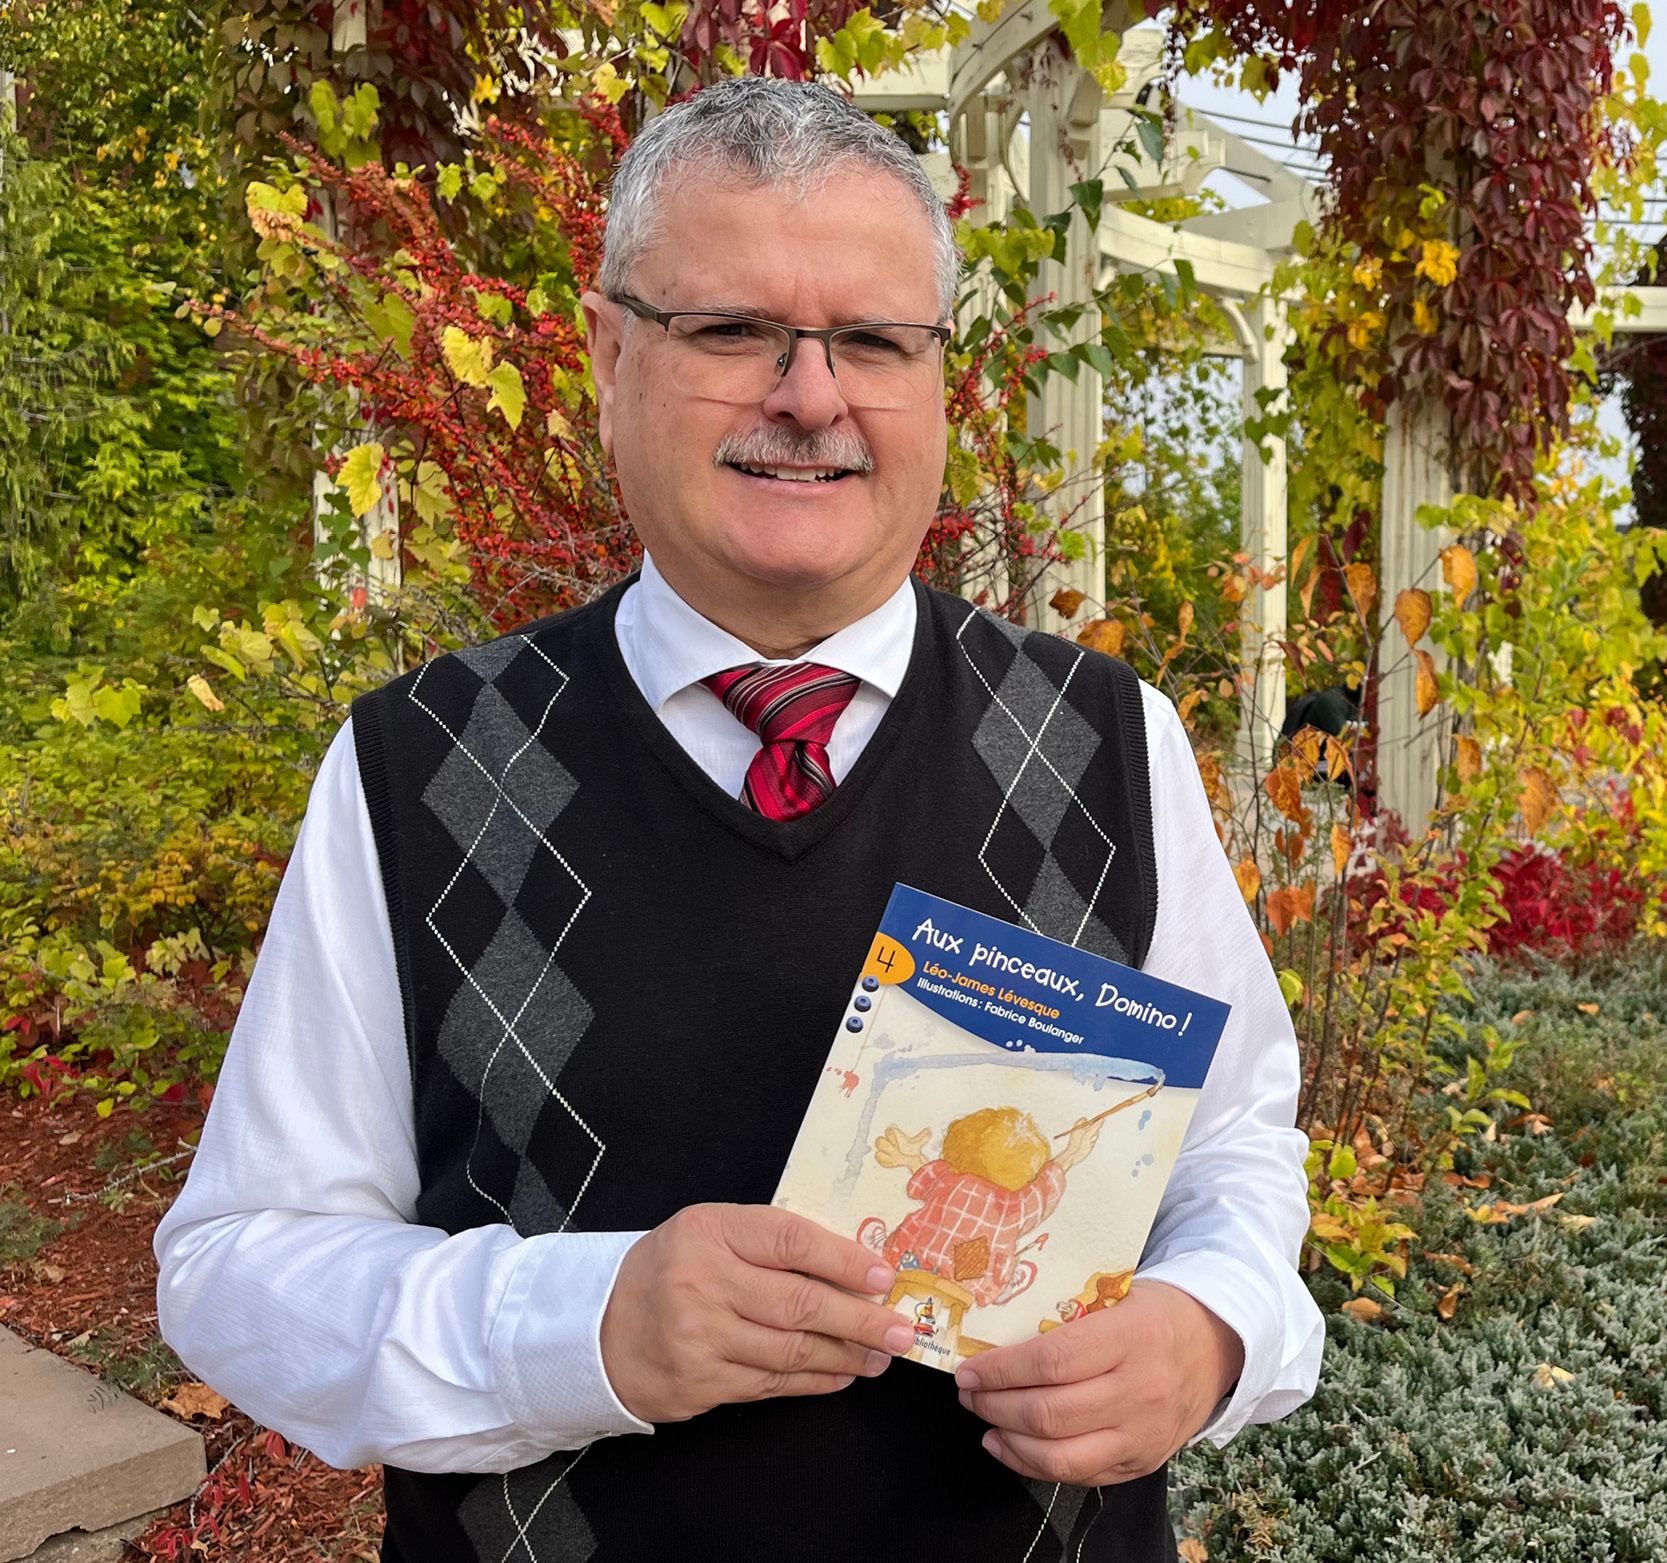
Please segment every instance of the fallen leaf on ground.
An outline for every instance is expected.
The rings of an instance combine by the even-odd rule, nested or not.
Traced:
[[[56,1284],[63,1281],[65,1272],[63,1268],[55,1264],[40,1262],[35,1262],[31,1267],[31,1274],[38,1280],[44,1281],[50,1284]]]
[[[1446,1291],[1438,1301],[1436,1311],[1442,1320],[1449,1321],[1454,1317],[1459,1296],[1467,1289],[1467,1282],[1459,1281]]]
[[[1178,1542],[1177,1547],[1178,1556],[1183,1563],[1208,1563],[1208,1552],[1205,1543],[1193,1538],[1187,1538]]]
[[[1368,1322],[1379,1318],[1383,1312],[1382,1306],[1374,1300],[1367,1298],[1353,1298],[1341,1305],[1342,1311],[1363,1322]]]
[[[82,1137],[80,1131],[70,1131],[59,1138],[57,1143],[61,1146],[67,1147],[78,1143]]]
[[[1576,1006],[1577,1010],[1582,1013],[1587,1015],[1594,1016],[1600,1013],[1600,1004],[1595,1003],[1581,1003]]]
[[[1474,1266],[1460,1254],[1443,1252],[1434,1252],[1426,1251],[1423,1257],[1433,1262],[1444,1262],[1452,1265],[1467,1276],[1474,1274]]]
[[[1578,1231],[1583,1230],[1598,1221],[1599,1217],[1588,1214],[1583,1215],[1565,1214],[1558,1217],[1559,1224],[1569,1230]]]
[[[1534,1016],[1536,1012],[1528,1009],[1525,1009],[1518,1012],[1511,1017],[1511,1023],[1513,1026],[1522,1024]]]
[[[1533,1374],[1533,1383],[1539,1388],[1553,1388],[1557,1383],[1571,1380],[1574,1376],[1573,1372],[1541,1361],[1536,1367]]]
[[[188,1420],[200,1416],[217,1421],[229,1407],[230,1403],[204,1383],[192,1381],[184,1384],[159,1402],[162,1408]]]

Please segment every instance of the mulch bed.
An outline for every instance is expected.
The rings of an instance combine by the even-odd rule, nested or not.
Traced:
[[[297,1563],[304,1559],[378,1559],[382,1520],[380,1470],[336,1471],[232,1409],[186,1417],[165,1402],[193,1380],[157,1335],[151,1233],[179,1187],[204,1113],[199,1105],[155,1106],[140,1115],[121,1110],[100,1120],[85,1099],[10,1101],[0,1097],[0,1324],[200,1430],[205,1437],[210,1473],[195,1497],[164,1514],[126,1553],[126,1558]]]

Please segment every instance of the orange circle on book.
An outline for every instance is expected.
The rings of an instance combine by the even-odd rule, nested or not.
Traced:
[[[897,984],[905,981],[914,974],[915,964],[908,950],[894,940],[882,934],[876,934],[861,974],[864,978],[871,975],[884,984]]]

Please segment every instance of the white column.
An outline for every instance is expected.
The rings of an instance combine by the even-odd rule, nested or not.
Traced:
[[[1286,709],[1285,658],[1280,642],[1288,632],[1288,584],[1283,576],[1276,582],[1251,588],[1243,601],[1241,641],[1243,664],[1239,754],[1259,775],[1271,768]],[[1259,443],[1246,436],[1242,447],[1241,548],[1264,578],[1287,562],[1287,448],[1285,439],[1272,436]],[[1280,407],[1288,383],[1284,356],[1291,338],[1285,300],[1265,296],[1246,302],[1242,311],[1249,343],[1243,373],[1243,406],[1246,419],[1261,418]],[[1261,396],[1264,391],[1280,393],[1280,402]]]
[[[1381,535],[1380,621],[1390,622],[1399,591],[1416,586],[1437,595],[1441,589],[1440,550],[1452,540],[1448,529],[1424,529],[1416,520],[1420,505],[1450,506],[1454,492],[1445,420],[1439,407],[1410,413],[1399,400],[1389,410],[1386,430]],[[1419,718],[1416,693],[1417,665],[1398,630],[1391,630],[1381,642],[1382,669],[1377,692],[1378,804],[1397,812],[1416,841],[1436,801],[1439,770],[1445,750],[1448,716],[1445,704]],[[1426,642],[1440,670],[1445,660]]]
[[[1030,400],[1027,416],[1030,433],[1048,438],[1064,455],[1064,478],[1047,502],[1050,516],[1082,537],[1084,556],[1048,570],[1037,594],[1041,627],[1060,632],[1068,623],[1047,604],[1061,587],[1079,590],[1096,606],[1104,600],[1105,544],[1103,481],[1094,457],[1103,438],[1103,381],[1089,365],[1081,364],[1075,382],[1058,373],[1045,377],[1042,394]],[[1103,96],[1093,77],[1076,66],[1056,40],[1047,39],[1036,49],[1029,99],[1029,209],[1040,220],[1073,204],[1069,186],[1093,176],[1100,167],[1099,122]],[[1101,323],[1094,299],[1099,264],[1097,239],[1080,210],[1073,215],[1065,262],[1047,261],[1040,268],[1038,293],[1055,295],[1056,306],[1087,305],[1068,337],[1039,336],[1039,343],[1051,351],[1100,339]]]

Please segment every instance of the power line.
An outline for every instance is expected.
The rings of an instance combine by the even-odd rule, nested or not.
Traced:
[[[1225,111],[1201,108],[1195,105],[1180,105],[1192,113],[1206,118],[1226,120],[1267,129],[1288,131],[1294,142],[1301,139],[1294,126],[1275,121],[1234,114]],[[1318,138],[1309,134],[1306,138],[1317,142]]]

